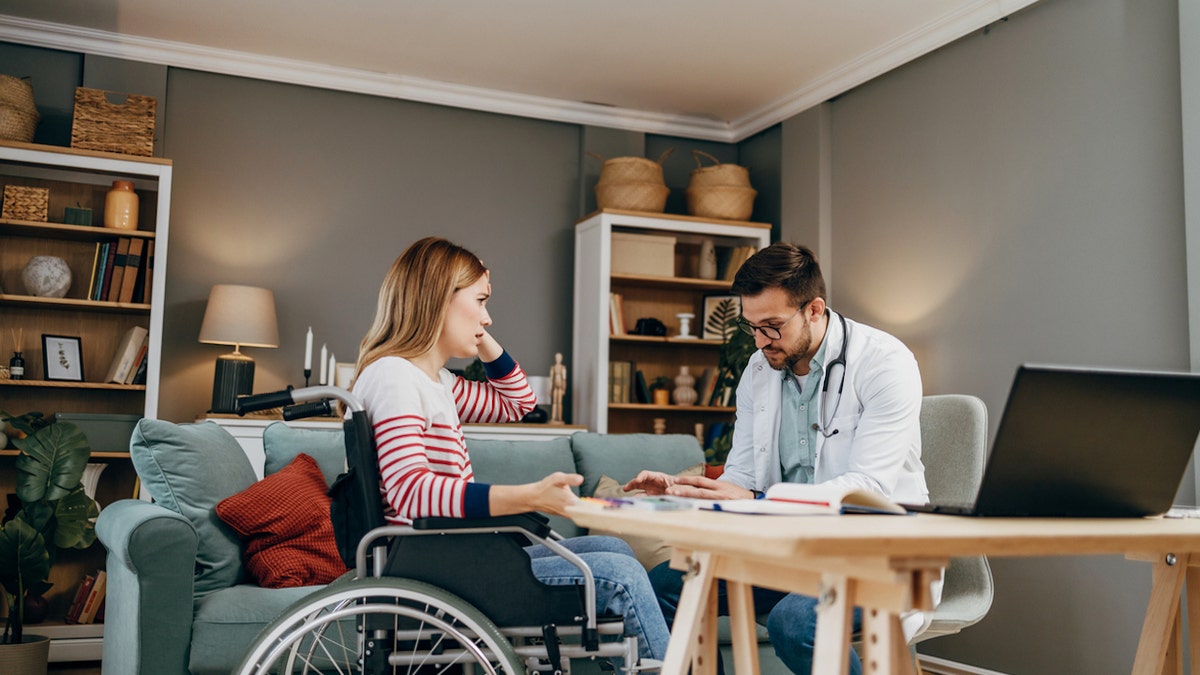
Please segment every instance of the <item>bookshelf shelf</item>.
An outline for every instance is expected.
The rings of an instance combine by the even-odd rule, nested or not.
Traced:
[[[146,385],[134,385],[94,382],[78,382],[35,380],[9,380],[0,380],[0,386],[9,387],[23,387],[57,389],[75,389],[121,391],[146,391]]]
[[[18,236],[83,241],[100,241],[113,240],[123,236],[146,239],[154,239],[157,233],[150,231],[105,229],[101,227],[76,225],[0,218],[0,234]]]
[[[149,314],[152,310],[152,304],[110,302],[106,301],[97,301],[72,298],[46,298],[26,295],[6,294],[0,294],[0,303],[17,307],[23,307],[41,309],[73,309],[82,311],[105,312],[119,312],[137,314]]]

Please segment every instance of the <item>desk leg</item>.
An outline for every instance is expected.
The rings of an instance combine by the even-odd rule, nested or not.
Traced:
[[[710,599],[715,597],[715,576],[710,553],[692,553],[688,558],[688,566],[667,652],[661,672],[665,675],[683,675],[687,673],[693,657],[698,651],[703,630],[709,631],[703,638],[716,645],[715,624],[703,625]],[[710,666],[715,673],[715,662]]]
[[[1178,673],[1182,666],[1178,640],[1180,631],[1179,620],[1181,594],[1186,573],[1189,568],[1189,559],[1188,555],[1170,556],[1174,564],[1167,564],[1165,555],[1152,565],[1152,589],[1136,654],[1133,669],[1134,675],[1164,675]]]
[[[863,609],[863,672],[867,675],[883,674],[914,675],[914,663],[904,638],[902,626],[898,615],[877,609]]]
[[[1188,568],[1186,574],[1186,606],[1189,618],[1188,643],[1190,647],[1190,667],[1189,672],[1200,675],[1200,566],[1200,558],[1190,555]]]
[[[759,673],[756,628],[756,618],[751,584],[727,581],[726,585],[729,608],[735,666],[733,673]]]
[[[814,649],[813,673],[844,673],[848,671],[854,601],[852,595],[852,585],[845,576],[826,574],[822,576],[821,591],[817,608],[817,622]]]

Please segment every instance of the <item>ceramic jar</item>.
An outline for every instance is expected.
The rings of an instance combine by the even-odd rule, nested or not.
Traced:
[[[115,180],[105,198],[104,226],[108,228],[135,230],[138,225],[138,198],[133,188],[133,182],[124,180]]]
[[[72,275],[70,268],[64,259],[53,256],[33,256],[23,270],[21,276],[25,288],[28,294],[38,297],[55,298],[61,298],[65,296],[71,285]]]
[[[713,240],[709,239],[704,239],[701,244],[699,257],[698,274],[698,278],[711,280],[716,278],[717,274],[717,259]]]
[[[673,393],[674,402],[677,405],[685,406],[692,405],[696,402],[698,395],[694,388],[695,378],[689,373],[688,366],[681,366],[680,372],[674,381],[676,387]]]

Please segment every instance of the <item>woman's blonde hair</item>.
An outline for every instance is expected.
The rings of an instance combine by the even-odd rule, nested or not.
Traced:
[[[396,259],[385,277],[378,295],[376,313],[371,327],[361,343],[355,377],[376,360],[385,356],[417,357],[434,347],[440,337],[451,298],[456,291],[471,286],[487,271],[480,259],[468,250],[439,237],[427,237],[414,243]]]

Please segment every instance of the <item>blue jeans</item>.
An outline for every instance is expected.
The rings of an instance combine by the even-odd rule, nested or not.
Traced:
[[[817,615],[816,610],[817,600],[812,597],[753,587],[753,597],[756,614],[769,611],[767,628],[775,653],[787,668],[798,675],[811,674]],[[668,625],[673,623],[683,585],[683,572],[669,568],[669,563],[663,563],[650,570],[649,577]],[[718,612],[723,615],[728,613],[725,584],[721,582],[718,589]],[[853,675],[862,675],[862,667],[859,656],[851,649],[849,672]],[[856,607],[853,613],[853,631],[861,631],[861,610]],[[718,650],[718,672],[724,671]]]
[[[626,633],[638,638],[639,655],[643,658],[663,659],[666,653],[669,631],[646,572],[625,542],[614,537],[598,536],[586,536],[566,539],[559,542],[584,560],[591,569],[597,589],[597,612],[624,617]],[[554,585],[568,585],[581,583],[583,577],[578,569],[542,545],[525,548],[532,559],[532,569],[535,576],[544,583]]]

